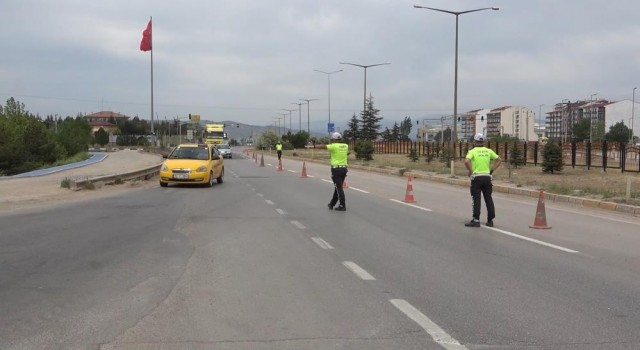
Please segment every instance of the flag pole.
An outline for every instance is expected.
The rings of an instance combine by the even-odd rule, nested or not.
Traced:
[[[151,129],[153,146],[157,145],[156,144],[154,128],[154,108],[153,87],[153,43],[152,45],[153,39],[153,29],[150,37],[151,47],[151,53],[150,57],[151,61]],[[150,16],[150,21],[152,24],[152,16]],[[152,27],[153,28],[153,24]]]

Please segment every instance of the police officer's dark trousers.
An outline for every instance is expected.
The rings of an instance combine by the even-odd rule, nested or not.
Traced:
[[[347,174],[347,167],[332,167],[331,171],[332,175],[332,180],[335,187],[333,195],[329,205],[334,206],[339,200],[340,206],[345,207],[345,196],[343,188],[343,184]]]
[[[471,182],[470,190],[473,204],[473,219],[480,220],[481,202],[481,194],[483,196],[487,210],[487,221],[492,221],[495,217],[495,209],[492,197],[492,179],[490,175],[482,176],[484,175],[476,175]]]
[[[277,152],[277,156],[279,160],[281,159],[282,151],[278,150]]]

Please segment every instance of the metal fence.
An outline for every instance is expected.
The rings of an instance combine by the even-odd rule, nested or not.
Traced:
[[[602,141],[592,142],[582,142],[560,143],[563,156],[563,162],[565,166],[577,167],[596,168],[606,171],[610,169],[618,169],[622,172],[640,172],[640,146],[634,146],[623,143]],[[375,141],[373,145],[375,154],[393,154],[408,155],[415,149],[417,156],[431,159],[440,157],[445,153],[455,159],[462,159],[473,145],[467,141],[449,142],[399,141],[393,142]],[[542,150],[544,146],[538,142],[523,142],[517,142],[525,164],[536,166],[542,162]],[[515,142],[495,142],[487,141],[486,146],[492,149],[504,159],[508,160]],[[354,147],[355,143],[351,142],[350,147]]]

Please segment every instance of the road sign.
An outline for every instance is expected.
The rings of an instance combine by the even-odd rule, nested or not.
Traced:
[[[189,140],[193,140],[193,130],[187,130],[187,133],[186,138]]]
[[[335,124],[333,123],[328,123],[328,132],[334,132],[335,130]]]
[[[192,121],[200,121],[200,115],[194,114],[189,114],[189,119]]]

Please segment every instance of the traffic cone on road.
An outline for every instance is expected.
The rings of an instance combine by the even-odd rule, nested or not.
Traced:
[[[264,161],[263,153],[262,155],[261,153],[260,167],[264,167],[265,166]]]
[[[279,159],[278,164],[277,172],[278,171],[283,171],[282,163],[281,159]]]
[[[545,208],[544,201],[544,193],[541,189],[539,196],[539,199],[537,207],[536,214],[533,225],[528,226],[531,228],[538,229],[549,229],[552,227],[547,225]]]
[[[405,198],[403,201],[407,203],[412,203],[416,202],[413,195],[412,178],[411,176],[408,176],[408,180]]]
[[[306,164],[307,163],[303,162],[302,172],[301,174],[301,178],[306,178],[308,177],[307,175],[306,168]]]

